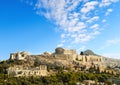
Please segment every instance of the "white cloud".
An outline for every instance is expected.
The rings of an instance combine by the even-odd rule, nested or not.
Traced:
[[[94,29],[98,29],[99,27],[99,25],[97,24],[95,24],[89,28]]]
[[[120,0],[102,0],[102,1],[99,6],[101,7],[105,7],[111,5],[111,4],[119,1]]]
[[[71,0],[66,0],[66,4],[65,8],[66,6],[68,11],[74,10],[77,6],[78,6],[81,1],[82,0],[73,0],[69,1]],[[71,4],[71,5],[70,6],[70,4]]]
[[[106,13],[104,14],[107,16],[114,10],[112,9],[107,9]]]
[[[109,40],[108,39],[105,43],[105,45],[104,45],[99,49],[101,50],[105,49],[109,47],[120,43],[120,39],[116,38],[115,39]]]
[[[91,23],[98,20],[99,18],[99,16],[93,16],[95,17],[89,19],[89,20],[86,21],[89,23]]]
[[[86,48],[86,46],[82,45],[84,46],[82,46],[76,50],[79,52],[80,51],[84,51]]]
[[[108,39],[107,44],[111,45],[120,43],[120,39],[111,39],[113,40],[109,40]]]
[[[99,31],[95,31],[90,35],[97,35],[101,33]]]
[[[120,53],[105,53],[107,54],[103,54],[103,56],[116,59],[120,59]]]
[[[86,2],[88,3],[84,4],[84,6],[81,10],[82,13],[87,13],[92,10],[94,10],[96,5],[98,4],[98,1],[92,1],[90,2]]]
[[[106,19],[103,19],[102,21],[103,23],[106,22]]]
[[[65,38],[65,34],[61,34],[61,38]]]
[[[79,43],[83,43],[88,41],[93,38],[92,37],[91,35],[83,34],[78,35],[80,36],[75,37],[75,40],[71,42],[75,44]]]
[[[63,46],[62,42],[61,44],[58,44],[57,47],[62,47]]]
[[[101,25],[97,24],[98,21],[103,20],[100,22],[106,22],[106,20],[101,18],[99,14],[99,7],[100,8],[108,6],[113,3],[117,2],[119,0],[100,0],[102,1],[97,0],[93,1],[87,0],[37,0],[37,3],[35,5],[35,9],[37,14],[41,15],[54,22],[54,24],[56,24],[61,33],[61,43],[57,46],[63,46],[66,42],[70,44],[73,43],[73,44],[76,43],[76,44],[83,43],[89,41],[95,37],[96,35],[100,34],[100,31]],[[107,9],[109,10],[105,10],[106,15],[109,15],[112,11],[112,9]],[[97,10],[98,12],[96,12]],[[62,42],[63,41],[65,42]]]

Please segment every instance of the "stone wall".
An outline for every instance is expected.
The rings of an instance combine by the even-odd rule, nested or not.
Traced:
[[[89,55],[77,55],[76,58],[77,60],[85,62],[102,62],[102,57],[101,56]]]
[[[72,54],[70,55],[75,54],[76,54],[76,50],[74,50],[64,49],[63,54]]]
[[[59,47],[55,49],[55,54],[76,54],[76,50],[72,49],[73,50],[68,49],[64,49],[60,47]]]
[[[10,56],[10,60],[25,60],[26,57],[30,55],[28,52],[19,52],[15,53],[11,53]]]
[[[20,66],[9,67],[8,70],[8,74],[13,77],[26,76],[47,76],[48,72],[47,71],[47,66],[45,65],[40,65],[39,67],[33,68],[26,67]]]

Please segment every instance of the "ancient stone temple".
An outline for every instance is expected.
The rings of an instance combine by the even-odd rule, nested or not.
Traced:
[[[60,47],[59,47],[55,49],[55,55],[54,53],[55,58],[66,60],[75,60],[76,58],[76,54],[77,56],[76,51],[76,50],[71,49],[73,50],[68,49],[64,49]]]
[[[73,50],[68,49],[64,49],[60,47],[59,47],[55,49],[55,54],[76,54],[76,50],[72,49]]]

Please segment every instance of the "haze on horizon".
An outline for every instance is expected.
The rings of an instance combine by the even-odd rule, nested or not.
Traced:
[[[0,60],[8,59],[9,58],[9,54],[14,52],[21,51],[27,51],[31,53],[32,54],[39,54],[45,51],[47,51],[54,52],[55,47],[61,47],[65,48],[76,49],[78,52],[83,51],[87,49],[93,50],[94,52],[98,54],[103,55],[114,58],[118,58],[120,59],[120,28],[120,0],[3,0],[5,1],[1,1],[0,6],[0,38]]]

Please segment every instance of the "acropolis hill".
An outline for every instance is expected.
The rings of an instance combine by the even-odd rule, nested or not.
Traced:
[[[102,57],[98,55],[92,54],[87,53],[87,50],[86,52],[82,52],[79,54],[76,53],[76,50],[72,49],[66,49],[59,47],[57,48],[56,48],[54,53],[44,52],[43,54],[37,55],[32,55],[27,52],[23,52],[11,53],[10,55],[10,59],[8,60],[13,61],[17,61],[18,64],[20,61],[24,61],[24,64],[19,64],[12,66],[11,65],[8,69],[8,73],[13,76],[43,76],[51,75],[51,73],[55,73],[54,70],[50,70],[57,66],[61,66],[64,70],[69,69],[73,71],[80,71],[84,69],[85,70],[90,70],[88,69],[93,68],[95,69],[100,71],[98,72],[106,72],[110,70],[107,70],[106,65],[103,63],[102,58]],[[50,68],[49,70],[48,72],[48,68]],[[109,71],[112,72],[114,71]]]

